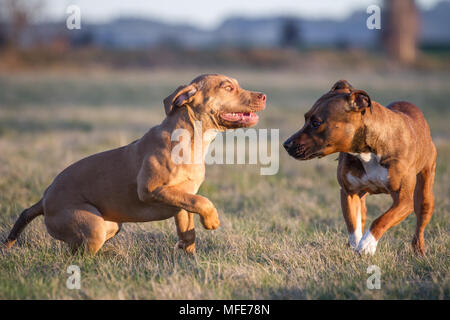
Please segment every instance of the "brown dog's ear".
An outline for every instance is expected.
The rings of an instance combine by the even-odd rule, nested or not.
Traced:
[[[350,83],[348,81],[344,80],[338,80],[333,86],[330,91],[333,92],[338,90],[342,90],[348,93],[354,90],[354,89]]]
[[[191,101],[193,97],[197,91],[197,89],[192,83],[191,85],[178,87],[173,93],[164,99],[164,106],[166,115],[170,114],[177,108],[175,107],[180,107]]]
[[[365,91],[361,90],[356,90],[354,91],[353,91],[347,95],[348,106],[347,111],[353,111],[360,112],[364,110],[369,106],[372,113],[372,104],[371,100],[369,96]]]

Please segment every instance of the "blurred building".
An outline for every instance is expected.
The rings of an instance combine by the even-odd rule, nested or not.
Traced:
[[[29,47],[37,44],[44,45],[66,38],[69,44],[73,46],[92,46],[104,48],[136,49],[163,46],[173,46],[187,48],[235,47],[244,48],[262,47],[269,48],[284,46],[293,46],[291,42],[296,42],[303,47],[307,48],[328,47],[350,47],[371,49],[380,48],[381,34],[380,30],[370,30],[365,26],[368,15],[365,11],[357,11],[342,21],[326,19],[309,19],[290,17],[276,17],[254,18],[230,17],[214,30],[207,30],[184,24],[175,25],[153,20],[139,18],[121,18],[106,23],[98,24],[83,22],[81,30],[68,30],[65,25],[65,21],[50,23],[41,23],[29,25],[17,41],[22,47]],[[418,12],[421,23],[418,38],[419,44],[430,46],[450,45],[450,2],[440,2],[433,9]],[[381,25],[383,30],[385,21],[382,20]]]

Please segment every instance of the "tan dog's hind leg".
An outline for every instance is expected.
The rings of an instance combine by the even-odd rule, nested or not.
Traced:
[[[178,235],[179,239],[176,246],[178,248],[184,249],[188,253],[195,253],[195,239],[194,218],[194,214],[186,211],[187,210],[182,210],[174,216]]]
[[[416,253],[423,255],[425,254],[424,230],[432,216],[434,208],[434,200],[433,187],[436,163],[434,162],[431,168],[425,168],[417,177],[417,183],[414,195],[414,209],[416,214],[417,222],[415,234],[412,241],[413,248]]]
[[[48,231],[52,236],[69,244],[72,252],[76,252],[79,248],[84,246],[94,256],[103,245],[107,238],[108,224],[103,218],[98,210],[94,207],[90,205],[83,205],[81,209],[65,209],[62,211],[45,215],[45,222]],[[112,237],[113,235],[110,231],[109,236]]]
[[[347,226],[348,234],[348,243],[352,249],[356,249],[362,237],[362,232],[363,228],[362,224],[363,218],[363,212],[362,199],[356,194],[349,194],[343,189],[341,189],[341,205],[344,218]],[[364,213],[364,221],[365,219],[365,211]],[[364,208],[365,210],[365,203]]]
[[[122,225],[123,224],[115,222],[109,221],[104,221],[105,225],[106,235],[106,240],[104,241],[108,241],[109,240],[118,234],[121,229]]]

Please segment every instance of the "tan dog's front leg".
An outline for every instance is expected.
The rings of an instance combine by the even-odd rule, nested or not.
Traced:
[[[149,202],[158,201],[166,204],[175,207],[191,212],[199,214],[202,223],[205,229],[212,230],[217,229],[220,225],[218,214],[216,209],[210,200],[202,196],[187,193],[176,186],[166,186],[162,187],[159,187],[152,191],[147,190],[139,192],[139,197],[142,202]]]
[[[179,213],[174,216],[178,235],[179,239],[176,246],[177,248],[184,249],[188,253],[195,253],[195,239],[194,218],[193,213],[185,211],[187,210],[182,209]]]

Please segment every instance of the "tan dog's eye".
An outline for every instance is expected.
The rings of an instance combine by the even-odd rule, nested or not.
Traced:
[[[231,86],[226,86],[224,89],[231,92],[232,90],[233,92],[233,87]]]

